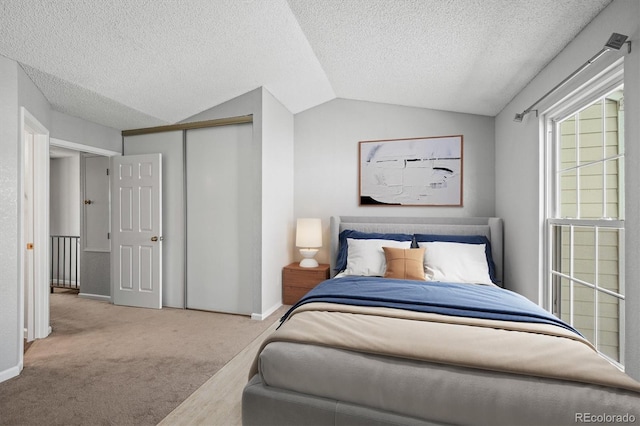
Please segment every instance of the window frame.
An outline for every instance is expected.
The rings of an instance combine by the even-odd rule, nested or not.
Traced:
[[[554,289],[554,280],[568,279],[570,283],[570,320],[573,324],[573,291],[575,276],[568,276],[554,271],[554,254],[557,250],[551,245],[560,241],[553,233],[557,226],[570,226],[571,244],[573,244],[573,228],[581,226],[593,228],[596,236],[595,247],[595,255],[598,255],[598,243],[597,236],[600,228],[618,229],[620,254],[618,268],[620,278],[618,291],[615,295],[607,289],[598,286],[598,270],[595,266],[595,287],[590,283],[579,283],[594,289],[594,345],[598,348],[598,293],[603,292],[617,298],[619,302],[619,349],[619,362],[601,354],[624,371],[625,339],[625,319],[624,238],[624,186],[619,192],[622,216],[615,219],[582,219],[561,217],[560,195],[558,178],[560,169],[560,146],[554,142],[560,137],[560,123],[568,118],[577,114],[624,84],[624,76],[623,57],[601,73],[583,84],[545,111],[541,117],[541,137],[543,144],[544,185],[543,248],[544,248],[543,267],[544,272],[541,291],[543,307],[556,315],[560,314],[559,306],[561,302],[556,296]],[[622,159],[622,173],[624,173],[624,133],[622,133],[622,153],[615,156]],[[571,264],[574,258],[572,251],[570,257]],[[578,168],[583,166],[576,163]]]

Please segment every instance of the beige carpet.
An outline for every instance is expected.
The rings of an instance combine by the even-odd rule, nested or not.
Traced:
[[[162,421],[158,426],[192,426],[199,425],[222,426],[241,426],[242,422],[241,407],[243,389],[248,380],[248,372],[262,343],[277,327],[280,321],[277,321],[266,330],[222,368]]]
[[[155,425],[162,420],[284,313],[285,306],[264,321],[255,321],[247,317],[177,309],[148,310],[115,306],[108,303],[84,299],[68,294],[52,294],[51,299],[51,322],[54,332],[46,339],[36,341],[25,354],[23,371],[20,376],[0,384],[0,425]]]

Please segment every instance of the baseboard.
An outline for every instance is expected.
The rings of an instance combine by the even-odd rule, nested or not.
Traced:
[[[262,314],[258,314],[254,313],[251,314],[251,319],[255,320],[259,320],[261,321],[267,318],[268,317],[282,306],[282,303],[277,303],[277,304],[267,310]]]
[[[81,291],[78,295],[79,297],[96,300],[102,301],[111,302],[111,297],[109,296],[92,294],[88,293],[83,293]]]
[[[10,379],[19,375],[22,370],[22,363],[21,363],[16,366],[10,368],[6,370],[0,372],[0,383]]]
[[[23,336],[24,340],[28,340],[28,330],[26,327],[24,330]],[[42,337],[44,338],[48,337],[51,333],[52,332],[52,328],[50,325],[47,329],[47,333],[46,336]],[[35,338],[32,341],[38,340]]]

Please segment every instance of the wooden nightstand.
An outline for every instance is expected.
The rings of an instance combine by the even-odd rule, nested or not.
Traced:
[[[294,304],[310,290],[323,281],[329,278],[329,272],[330,266],[327,264],[321,264],[317,267],[313,268],[308,268],[300,267],[298,261],[283,268],[282,278],[283,304],[290,305]]]

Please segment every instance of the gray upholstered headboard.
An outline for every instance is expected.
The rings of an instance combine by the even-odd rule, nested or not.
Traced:
[[[331,269],[332,277],[335,273],[335,266],[339,241],[339,233],[346,229],[366,232],[421,234],[460,235],[485,235],[491,243],[492,255],[496,270],[496,277],[501,285],[504,285],[503,280],[503,223],[501,218],[457,217],[446,218],[428,217],[372,217],[350,216],[332,216],[331,221]]]

